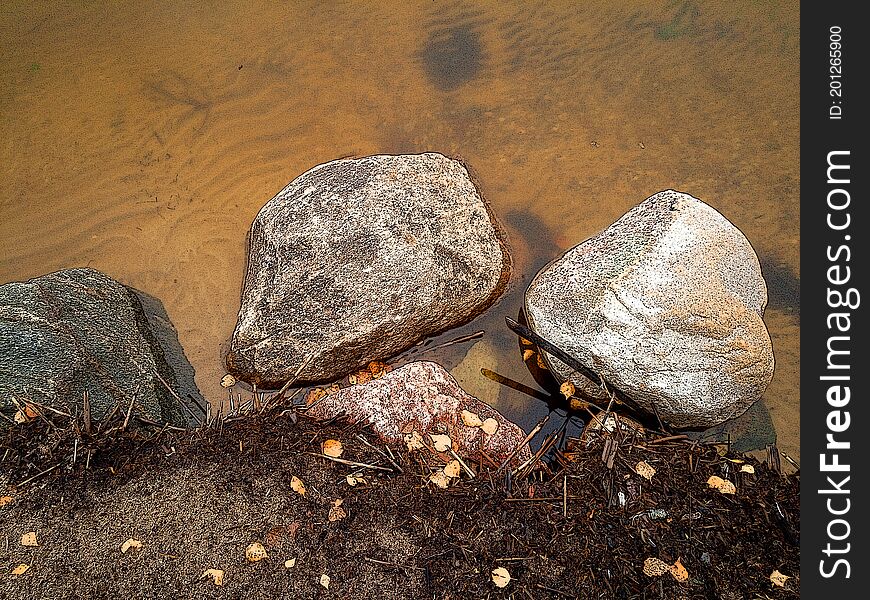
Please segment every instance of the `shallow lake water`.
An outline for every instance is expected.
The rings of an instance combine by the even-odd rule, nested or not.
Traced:
[[[424,1],[397,2],[195,3],[160,2],[123,4],[3,2],[0,17],[0,282],[22,280],[67,267],[89,265],[162,300],[177,329],[203,394],[216,405],[224,398],[222,357],[236,321],[245,260],[245,236],[258,209],[292,179],[314,165],[343,156],[438,151],[464,160],[476,174],[483,192],[508,232],[515,262],[510,288],[495,306],[468,326],[445,334],[431,345],[477,330],[487,332],[480,339],[423,355],[444,360],[466,387],[527,428],[547,411],[546,404],[480,375],[482,367],[535,388],[503,317],[517,317],[524,288],[537,270],[565,250],[600,231],[644,198],[668,187],[687,192],[713,205],[744,232],[761,258],[771,300],[765,316],[777,360],[775,379],[751,418],[731,426],[736,437],[760,427],[749,439],[760,443],[775,430],[779,447],[799,460],[799,15],[797,3],[768,1],[556,2],[552,3]]]

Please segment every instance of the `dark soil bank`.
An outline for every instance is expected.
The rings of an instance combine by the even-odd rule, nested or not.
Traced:
[[[10,482],[0,494],[12,497],[0,509],[0,598],[374,598],[702,598],[797,597],[799,584],[799,481],[752,461],[733,463],[712,447],[661,438],[640,440],[625,434],[591,437],[587,447],[568,452],[530,478],[509,480],[504,471],[467,461],[478,474],[442,491],[428,482],[431,466],[444,464],[430,452],[391,448],[401,473],[382,454],[384,446],[364,430],[337,423],[321,426],[287,412],[224,423],[221,428],[191,433],[147,431],[130,432],[96,452],[85,469],[86,443],[78,444],[75,469],[62,466],[19,487],[11,485],[38,474],[70,448],[48,424],[38,419],[3,433],[0,467]],[[392,471],[363,468],[328,461],[319,455],[323,440],[341,439],[346,460],[381,466]],[[670,565],[679,559],[689,575],[682,583],[669,573],[656,577],[643,574],[644,561],[655,556]],[[721,494],[706,484],[712,474],[736,483],[736,494]],[[247,562],[244,549],[254,541],[262,542],[269,557],[255,563]],[[504,589],[495,586],[491,571],[504,566],[512,578]],[[657,470],[649,482],[634,472],[642,459]],[[225,571],[221,588],[202,574],[207,568]],[[782,588],[774,585],[769,578],[774,569],[790,577]],[[38,547],[23,546],[22,534],[36,532]],[[362,472],[367,482],[350,487],[347,475]],[[121,545],[132,537],[143,544],[122,554]],[[305,483],[304,497],[290,487],[293,476]],[[754,465],[755,474],[739,472],[744,463]],[[11,574],[22,563],[30,566],[24,574]],[[347,516],[333,509],[338,498]],[[328,589],[320,582],[324,574],[330,578]]]

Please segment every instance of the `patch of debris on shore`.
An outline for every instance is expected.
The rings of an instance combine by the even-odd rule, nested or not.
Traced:
[[[212,426],[189,432],[140,423],[135,428],[121,411],[105,423],[89,424],[32,408],[27,422],[2,432],[0,440],[0,528],[6,539],[0,550],[0,598],[272,598],[276,597],[399,598],[787,598],[799,596],[799,475],[788,476],[751,458],[728,454],[723,447],[688,441],[685,437],[642,433],[619,422],[570,440],[545,464],[539,451],[530,463],[516,467],[456,456],[445,439],[409,437],[402,446],[387,446],[365,428],[338,420],[320,424],[276,402],[270,407],[213,421]]]

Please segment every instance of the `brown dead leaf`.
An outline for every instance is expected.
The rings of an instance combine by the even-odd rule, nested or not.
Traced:
[[[143,546],[142,542],[134,538],[130,538],[121,545],[120,550],[123,553],[125,553],[132,548],[139,549]]]
[[[22,563],[15,567],[10,573],[15,576],[19,576],[23,574],[28,570],[29,570],[30,566]]]
[[[37,541],[36,533],[35,531],[31,531],[22,535],[20,542],[23,546],[32,547],[36,547],[39,545]]]
[[[348,383],[351,385],[361,385],[367,383],[373,379],[372,373],[368,369],[364,369],[352,374],[348,376]]]
[[[403,438],[407,446],[409,451],[421,450],[421,449],[425,448],[421,435],[416,431],[412,431],[406,434]]]
[[[291,477],[291,481],[290,485],[292,490],[303,496],[306,494],[306,489],[304,484],[301,479],[300,479],[295,475]]]
[[[25,416],[29,419],[33,419],[37,417],[40,413],[29,404],[24,404],[24,412]]]
[[[688,580],[688,572],[682,564],[679,557],[675,562],[670,568],[671,575],[679,582],[684,582]]]
[[[665,574],[671,571],[671,565],[658,558],[650,557],[645,559],[643,567],[643,573],[650,577],[657,577]]]
[[[787,580],[790,579],[790,576],[785,575],[778,571],[779,570],[774,570],[770,576],[770,581],[775,585],[783,588]]]
[[[655,475],[656,471],[653,467],[644,461],[639,461],[635,467],[637,474],[643,477],[649,481],[651,481],[652,477]]]
[[[481,430],[488,435],[494,435],[498,431],[499,427],[498,421],[493,418],[488,418],[483,421],[481,426]]]
[[[203,573],[200,579],[211,577],[215,586],[222,586],[223,581],[224,571],[219,569],[206,569]]]
[[[345,518],[347,515],[346,511],[341,506],[344,500],[340,499],[336,499],[333,503],[328,515],[328,520],[331,522],[335,522]]]
[[[492,570],[491,575],[492,580],[496,587],[500,588],[504,588],[510,583],[511,579],[510,573],[506,568],[502,567],[497,568]]]
[[[446,452],[452,448],[452,443],[451,439],[448,435],[444,434],[430,434],[430,437],[433,443],[435,450],[439,452]]]
[[[23,411],[19,410],[14,414],[14,415],[13,419],[16,424],[22,424],[28,421],[27,417]]]
[[[366,483],[365,477],[358,473],[356,474],[346,476],[346,482],[352,487]]]
[[[715,489],[724,494],[736,494],[736,488],[732,482],[723,479],[717,476],[711,476],[707,481],[708,486]]]
[[[305,399],[306,405],[310,406],[328,394],[323,388],[314,388],[307,392]]]
[[[546,371],[549,370],[544,358],[541,353],[536,353],[536,360],[537,366],[541,369]]]
[[[561,384],[560,389],[560,393],[567,399],[576,394],[576,388],[574,384],[569,380]]]
[[[438,487],[444,489],[449,488],[449,479],[444,472],[445,471],[439,469],[439,470],[431,474],[428,480],[433,483]]]
[[[390,372],[393,369],[388,365],[379,361],[373,361],[368,364],[369,370],[373,377],[373,378],[377,379]]]
[[[328,439],[323,442],[322,447],[322,451],[324,455],[336,458],[340,457],[343,451],[342,443],[338,440],[332,439]]]
[[[461,470],[461,466],[458,460],[451,460],[444,466],[443,470],[446,476],[452,478],[458,478],[460,474]]]
[[[0,507],[6,506],[14,501],[13,497],[6,495],[8,496],[4,496],[0,497]]]
[[[469,427],[479,427],[483,424],[478,414],[472,412],[467,410],[461,410],[461,417],[464,424]]]
[[[245,557],[248,562],[257,562],[268,557],[267,551],[260,542],[255,541],[248,545],[245,551]]]
[[[527,349],[523,351],[522,359],[524,362],[527,361],[535,355],[535,354],[534,350],[528,349]]]

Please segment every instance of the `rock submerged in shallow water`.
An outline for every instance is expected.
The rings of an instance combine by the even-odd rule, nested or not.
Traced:
[[[193,370],[180,353],[186,368],[168,363],[164,354],[174,353],[173,359],[178,360],[180,351],[174,329],[157,300],[125,286],[94,269],[80,268],[60,271],[23,282],[8,283],[0,286],[0,411],[7,415],[16,411],[12,398],[21,403],[32,401],[72,414],[82,414],[82,396],[88,390],[92,420],[103,420],[117,405],[125,412],[134,397],[132,413],[154,421],[182,426],[191,425],[190,412],[199,410],[190,395],[201,398],[193,383]],[[186,399],[189,410],[183,408],[158,378],[158,374],[181,397]],[[149,308],[143,308],[143,298]]]
[[[386,441],[401,444],[405,434],[415,431],[430,445],[428,434],[437,433],[436,426],[443,425],[460,456],[476,456],[481,449],[490,457],[498,461],[505,460],[523,441],[526,435],[520,427],[506,419],[493,408],[466,393],[443,367],[435,363],[421,361],[408,364],[366,384],[352,386],[323,397],[311,405],[305,414],[317,419],[329,419],[344,415],[354,422],[370,423],[373,431]],[[467,411],[477,416],[481,422],[494,418],[497,425],[494,433],[488,434],[481,427],[467,426],[462,417],[462,411]],[[522,462],[530,457],[530,451],[526,443],[516,455],[516,461]]]
[[[773,376],[774,360],[770,338],[762,318],[767,301],[767,290],[755,252],[741,232],[716,210],[690,195],[668,190],[648,198],[599,234],[568,251],[535,276],[525,296],[525,309],[532,329],[585,364],[646,409],[676,427],[708,427],[739,415],[762,396]],[[546,355],[550,368],[562,380],[569,378],[585,392],[595,395],[598,387],[554,357]]]
[[[248,264],[239,316],[227,360],[228,369],[238,377],[264,387],[278,387],[293,376],[308,356],[311,360],[299,376],[302,382],[333,380],[370,361],[381,360],[402,351],[424,337],[465,323],[493,302],[506,284],[510,260],[485,204],[464,166],[438,153],[337,160],[315,167],[297,178],[262,208],[251,228]]]

